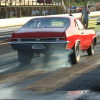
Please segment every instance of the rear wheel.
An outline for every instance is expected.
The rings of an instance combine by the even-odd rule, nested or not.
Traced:
[[[29,64],[30,63],[32,58],[29,52],[22,51],[18,51],[18,58],[20,63],[23,64]]]
[[[74,48],[70,54],[69,56],[71,64],[77,64],[79,62],[80,58],[80,43],[78,41],[76,44],[75,42]]]
[[[94,40],[93,40],[90,46],[87,50],[88,55],[93,55],[94,53]]]

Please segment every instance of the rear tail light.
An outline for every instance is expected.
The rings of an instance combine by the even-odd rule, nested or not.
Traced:
[[[59,40],[65,40],[65,38],[59,38]]]
[[[18,41],[18,39],[6,39],[6,41],[10,41],[10,42],[14,41]]]
[[[12,39],[12,41],[18,41],[18,39]]]

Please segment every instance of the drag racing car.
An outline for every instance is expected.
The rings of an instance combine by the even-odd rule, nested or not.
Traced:
[[[17,31],[13,32],[11,37],[11,41],[10,43],[13,49],[18,51],[18,58],[20,63],[30,63],[32,58],[36,56],[40,56],[41,53],[45,55],[46,58],[50,57],[52,54],[60,52],[61,53],[68,52],[66,51],[72,50],[73,52],[70,56],[70,62],[76,64],[79,62],[80,58],[80,51],[87,51],[88,56],[89,55],[93,55],[94,53],[94,47],[96,44],[97,36],[95,31],[93,30],[86,30],[86,29],[81,20],[72,16],[68,16],[64,17],[61,16],[57,17],[47,17],[35,18],[30,20],[24,25],[19,29]]]

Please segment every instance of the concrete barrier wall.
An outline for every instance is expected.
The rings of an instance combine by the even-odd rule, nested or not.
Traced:
[[[45,16],[35,16],[33,17],[28,17],[16,18],[12,18],[0,19],[0,28],[5,27],[9,27],[14,26],[23,25],[28,21],[33,18],[36,18],[43,17]],[[100,16],[100,11],[95,11],[97,12],[91,12],[89,16]],[[45,17],[55,16],[68,16],[68,14],[59,14],[57,15],[49,15]],[[81,17],[81,13],[74,13],[73,16],[77,18]]]

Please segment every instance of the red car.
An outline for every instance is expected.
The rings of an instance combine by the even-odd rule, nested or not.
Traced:
[[[10,43],[13,49],[18,51],[18,58],[21,64],[22,63],[30,63],[31,59],[36,56],[40,56],[40,53],[43,53],[48,59],[53,53],[57,53],[60,52],[65,53],[70,50],[71,51],[73,51],[69,56],[71,63],[78,63],[80,58],[80,50],[83,51],[87,50],[88,55],[93,55],[94,53],[94,47],[96,44],[97,36],[94,30],[86,30],[81,20],[76,18],[72,16],[66,17],[62,17],[51,17],[35,18],[30,20],[23,26],[12,34],[11,39],[11,43]]]

